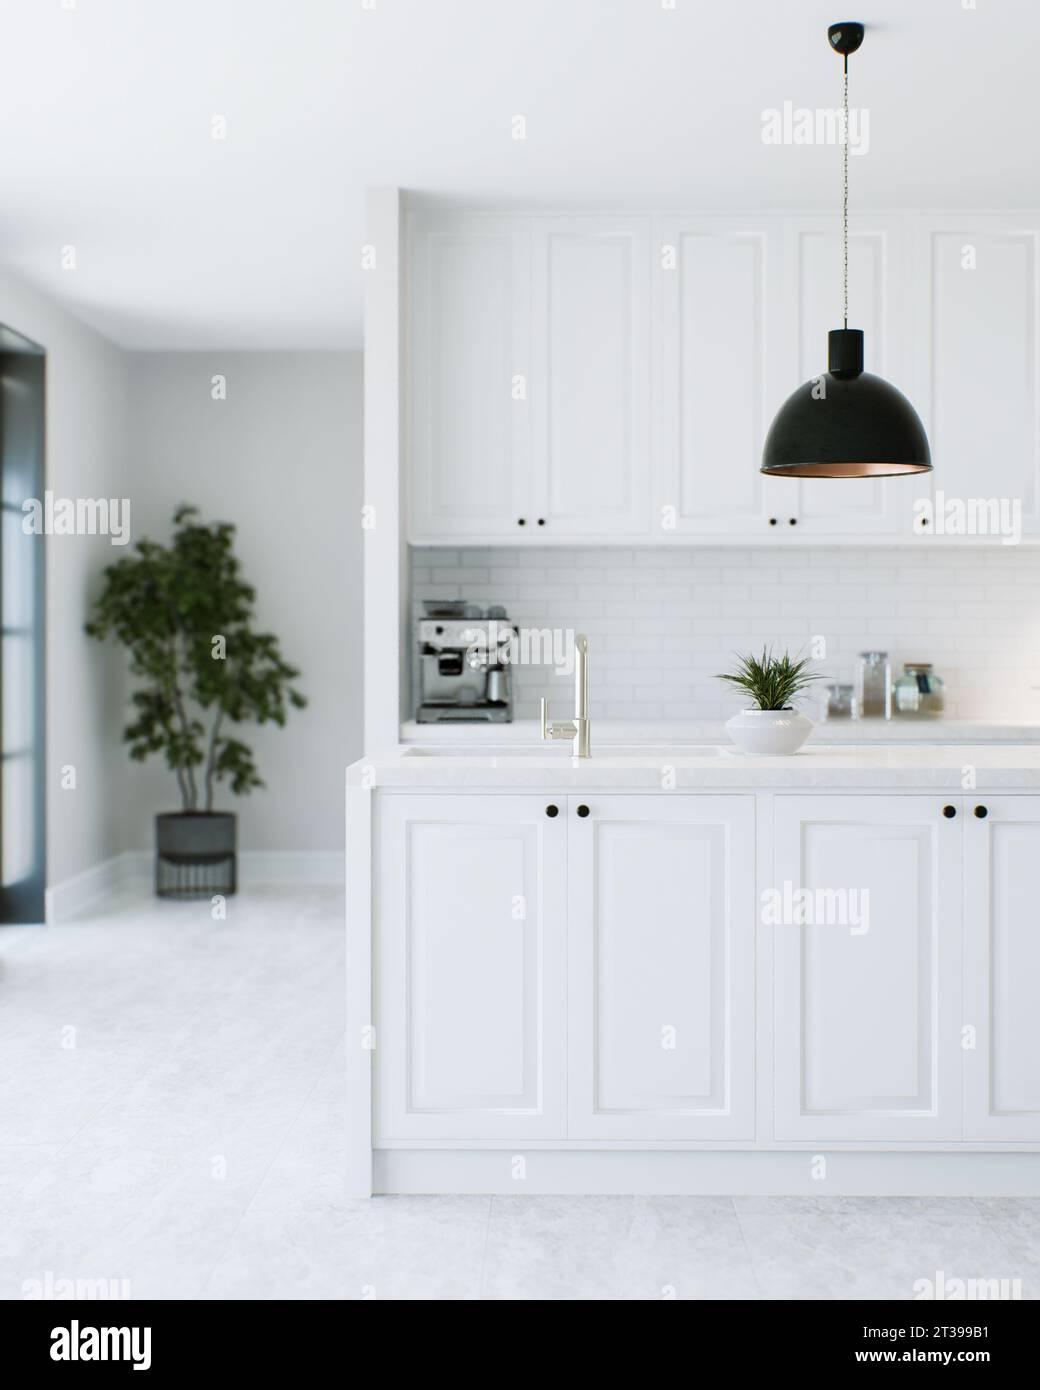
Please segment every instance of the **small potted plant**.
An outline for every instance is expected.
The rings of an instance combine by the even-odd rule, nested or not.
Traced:
[[[233,812],[214,810],[215,784],[226,780],[234,794],[245,794],[262,785],[251,749],[228,728],[247,722],[285,724],[289,707],[302,708],[307,701],[292,685],[300,673],[282,658],[276,636],[254,630],[254,589],[242,579],[233,547],[234,527],[229,523],[201,524],[195,507],[183,506],[176,511],[170,545],[141,540],[134,551],[107,568],[86,632],[99,640],[112,636],[129,650],[131,674],[143,682],[130,698],[135,714],[122,733],[132,759],[142,761],[151,753],[161,753],[178,780],[182,810],[156,815],[156,892],[161,896],[194,897],[233,893],[236,887],[236,818]]]
[[[804,743],[813,729],[812,722],[793,708],[793,701],[821,676],[809,670],[809,658],[794,659],[786,652],[777,657],[765,648],[760,656],[738,654],[736,671],[717,677],[750,696],[753,704],[727,721],[726,728],[733,741],[747,754],[777,756],[794,754]]]

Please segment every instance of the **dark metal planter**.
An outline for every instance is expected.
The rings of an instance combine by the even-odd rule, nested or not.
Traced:
[[[156,819],[156,892],[159,897],[197,898],[235,894],[237,880],[236,873],[237,821],[234,813],[177,812],[157,814]]]

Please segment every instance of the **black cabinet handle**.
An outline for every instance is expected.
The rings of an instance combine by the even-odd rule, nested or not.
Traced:
[[[974,814],[976,818],[983,819],[987,817],[988,813],[987,807],[983,805],[979,805],[974,808]]]
[[[771,517],[769,520],[769,526],[777,526],[777,518]]]
[[[577,808],[577,815],[583,818],[588,817],[590,813],[590,808],[584,804],[580,804]]]
[[[553,804],[546,805],[545,812],[549,818],[555,818],[559,813],[559,809],[557,805]]]
[[[545,526],[546,522],[544,518],[538,518],[537,524],[541,527]]]
[[[957,813],[956,808],[952,805],[945,805],[942,812],[944,817],[949,818],[955,817]]]
[[[797,518],[789,518],[789,526],[793,526],[797,525]]]
[[[518,519],[517,524],[522,527],[526,525],[526,519],[522,517]]]

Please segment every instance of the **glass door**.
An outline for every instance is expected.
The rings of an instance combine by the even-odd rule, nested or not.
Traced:
[[[44,417],[45,357],[39,347],[0,327],[0,924],[43,922],[44,918],[45,851],[44,769],[45,765],[44,638],[44,536],[34,532],[25,503],[31,499],[44,503]]]

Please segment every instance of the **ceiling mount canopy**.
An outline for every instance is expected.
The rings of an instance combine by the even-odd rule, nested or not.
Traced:
[[[861,46],[865,27],[856,21],[831,24],[827,30],[830,47],[843,57],[843,120],[841,128],[843,160],[842,240],[843,258],[843,327],[828,332],[828,370],[796,390],[779,410],[766,438],[761,469],[764,474],[804,478],[842,478],[895,476],[931,471],[930,451],[924,427],[906,396],[884,380],[864,371],[863,331],[848,328],[848,166],[849,144],[848,57]]]

